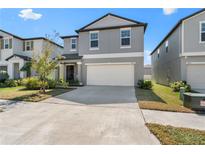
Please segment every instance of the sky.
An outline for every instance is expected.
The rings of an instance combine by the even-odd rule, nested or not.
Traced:
[[[175,9],[147,8],[143,9],[139,8],[131,9],[130,8],[126,9],[72,9],[68,8],[64,9],[36,9],[0,9],[0,28],[11,33],[19,36],[24,38],[31,37],[37,37],[44,36],[47,34],[53,34],[53,30],[54,31],[58,32],[61,36],[77,34],[74,31],[88,24],[94,20],[108,13],[111,13],[128,18],[142,22],[148,23],[147,29],[145,33],[145,39],[144,46],[145,52],[144,63],[149,64],[151,63],[149,54],[180,19],[193,13],[201,9]],[[61,41],[58,43],[62,43]]]

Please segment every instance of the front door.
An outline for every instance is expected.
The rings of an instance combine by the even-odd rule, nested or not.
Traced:
[[[15,63],[13,64],[14,66],[14,79],[19,79],[20,77],[19,63]]]
[[[74,65],[70,65],[66,66],[66,79],[67,81],[74,80]]]

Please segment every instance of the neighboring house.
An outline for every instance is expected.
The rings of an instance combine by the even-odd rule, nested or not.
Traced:
[[[52,58],[56,57],[58,54],[61,55],[63,50],[63,47],[43,37],[33,38],[22,38],[0,29],[0,71],[6,71],[8,74],[10,79],[16,79],[23,78],[28,76],[29,75],[24,72],[20,71],[20,70],[24,65],[26,62],[31,61],[32,56],[39,55],[40,55],[42,51],[48,42],[52,43],[51,44],[54,49],[54,53],[53,51],[51,59]],[[33,74],[30,75],[34,75],[34,71]]]
[[[154,50],[151,54],[152,63],[153,71],[153,77],[158,83],[166,85],[173,81],[182,80],[187,81],[191,85],[193,89],[205,89],[205,9],[203,9],[191,15],[180,20],[176,25],[166,36],[159,44]]]
[[[87,85],[111,85],[128,86],[132,86],[137,85],[137,81],[140,79],[143,79],[144,73],[144,33],[146,29],[147,24],[122,17],[109,13],[94,21],[80,29],[75,31],[79,34],[78,35],[68,36],[63,36],[62,39],[64,39],[64,52],[63,57],[65,58],[61,60],[60,71],[61,78],[67,80],[79,80],[82,84]]]
[[[145,65],[144,68],[144,80],[152,80],[152,66],[150,65]]]

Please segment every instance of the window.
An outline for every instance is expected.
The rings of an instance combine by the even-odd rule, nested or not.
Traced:
[[[11,49],[12,47],[12,39],[10,38],[5,38],[0,40],[1,41],[0,44],[1,45],[0,48],[3,49]]]
[[[160,49],[158,49],[157,54],[159,60],[160,54]]]
[[[33,41],[25,41],[24,44],[24,51],[29,51],[33,50]]]
[[[98,44],[99,40],[99,32],[90,32],[90,49],[98,49],[99,47],[99,42]]]
[[[165,46],[166,53],[168,53],[168,41],[166,41]]]
[[[120,33],[121,32],[120,34],[121,40],[121,47],[130,47],[131,32],[131,31],[130,27],[129,29],[121,29]]]
[[[200,42],[205,42],[205,21],[203,22],[201,22],[200,25]]]
[[[71,38],[71,51],[75,51],[77,47],[77,39],[75,38]]]

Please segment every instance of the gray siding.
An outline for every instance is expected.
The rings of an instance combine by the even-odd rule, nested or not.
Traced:
[[[158,52],[153,53],[151,59],[152,59],[153,73],[153,79],[158,83],[168,85],[170,81],[171,82],[173,81],[180,80],[181,78],[181,61],[179,55],[181,51],[181,27],[179,27],[169,36],[168,41],[168,52],[166,52],[165,44],[166,40],[159,48],[160,50],[159,59],[158,56]]]
[[[136,52],[144,52],[144,27],[132,27],[131,30],[131,48],[120,48],[120,29],[115,29],[103,30],[99,31],[99,50],[90,50],[89,45],[89,32],[80,32],[79,35],[79,53],[82,57],[85,54],[93,54],[112,53],[117,53]]]
[[[76,51],[71,51],[71,38],[65,38],[64,41],[64,52],[62,53],[67,54],[79,53],[78,52],[78,38],[76,38],[77,40],[77,47]]]
[[[144,66],[144,59],[143,57],[140,57],[136,58],[111,58],[95,59],[83,59],[82,72],[82,80],[84,85],[86,85],[87,81],[87,65],[86,67],[85,63],[110,63],[127,62],[133,62],[137,63],[135,65],[135,69],[134,67],[135,71],[134,74],[135,78],[134,76],[135,81],[135,85],[137,85],[138,80],[143,79],[144,73],[144,69],[143,64]]]
[[[197,15],[184,21],[184,51],[185,53],[190,52],[205,52],[205,43],[200,43],[200,21],[205,21],[205,12],[202,13]]]
[[[136,24],[134,23],[130,21],[129,21],[119,18],[112,16],[109,15],[95,23],[85,28],[85,29],[96,28],[108,27],[115,26],[121,26],[125,25]]]

